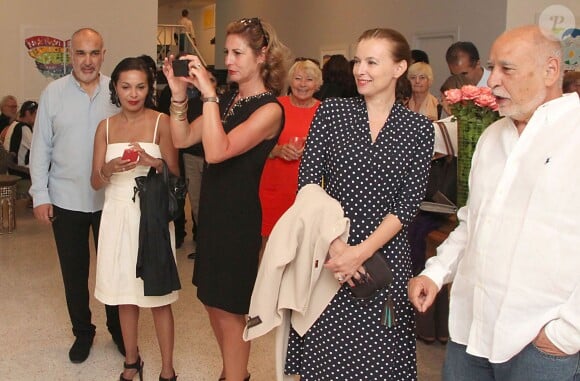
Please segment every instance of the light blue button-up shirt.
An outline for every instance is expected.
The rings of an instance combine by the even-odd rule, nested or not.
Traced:
[[[41,95],[34,128],[29,165],[32,183],[30,190],[35,206],[49,203],[65,209],[83,212],[94,212],[103,209],[104,191],[95,191],[90,184],[95,131],[100,121],[118,112],[118,108],[110,102],[109,86],[110,78],[100,74],[99,83],[91,98],[72,75],[68,75],[49,84]]]

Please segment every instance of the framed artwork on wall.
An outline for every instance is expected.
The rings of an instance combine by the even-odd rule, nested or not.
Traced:
[[[211,29],[215,28],[215,4],[214,4],[203,8],[202,13],[203,25],[203,29]]]

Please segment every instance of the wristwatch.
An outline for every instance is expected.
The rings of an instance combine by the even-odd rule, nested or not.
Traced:
[[[203,103],[210,102],[214,102],[219,104],[219,98],[217,97],[202,97],[200,98]]]

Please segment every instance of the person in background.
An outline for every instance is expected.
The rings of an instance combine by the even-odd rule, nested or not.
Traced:
[[[157,110],[158,108],[158,104],[157,83],[157,79],[158,71],[156,61],[151,56],[144,54],[141,55],[136,58],[138,58],[144,61],[147,66],[152,73],[154,81],[153,90],[153,101],[156,108]]]
[[[357,95],[353,74],[348,60],[342,55],[336,54],[338,55],[332,55],[324,64],[322,68],[323,85],[321,87],[314,95],[314,97],[322,101],[331,97],[352,97]]]
[[[192,219],[193,224],[192,231],[192,239],[196,248],[197,244],[197,229],[199,222],[199,206],[201,186],[205,165],[204,152],[202,143],[197,143],[187,148],[181,149],[184,166],[184,173],[187,180],[188,194],[188,198],[190,202]],[[203,103],[199,96],[188,99],[188,111],[187,116],[188,122],[191,122],[201,115],[203,110]],[[208,73],[212,84],[217,88],[217,81],[215,77],[212,73]],[[189,259],[195,259],[196,252],[195,249],[187,255]]]
[[[433,146],[433,127],[426,117],[411,111],[396,101],[395,89],[397,79],[405,74],[410,60],[410,48],[404,37],[393,29],[370,29],[358,38],[353,71],[360,97],[328,99],[321,104],[312,123],[300,167],[299,188],[312,184],[320,184],[323,178],[326,192],[339,202],[350,222],[348,243],[338,239],[331,243],[328,260],[324,266],[331,271],[342,286],[313,326],[301,338],[293,328],[290,333],[286,362],[286,374],[299,374],[302,381],[343,380],[416,380],[416,344],[414,334],[414,314],[405,292],[408,279],[412,276],[406,228],[416,213],[424,194]],[[378,250],[393,271],[394,281],[367,300],[356,300],[350,289],[353,279],[360,279],[363,263]],[[394,322],[386,316],[386,309],[397,317]]]
[[[147,66],[153,75],[154,81],[153,95],[154,109],[169,115],[169,100],[170,96],[168,86],[166,86],[158,97],[156,89],[157,85],[157,66],[153,58],[144,54],[137,57],[145,62]],[[184,211],[185,203],[180,203],[180,206],[183,210],[174,221],[174,225],[176,242],[176,248],[179,249],[182,245],[187,234],[185,230],[186,220]],[[184,168],[182,156],[179,156],[179,175],[183,177],[184,175]],[[165,90],[168,94],[164,94]]]
[[[448,286],[444,285],[438,294],[436,300],[432,306],[424,312],[416,315],[416,334],[418,339],[427,344],[433,344],[436,340],[445,345],[449,337],[448,328],[449,294]],[[408,229],[414,276],[418,275],[425,267],[427,245],[426,240],[429,233],[439,228],[448,220],[448,216],[440,213],[425,212],[421,210],[410,225]],[[444,92],[450,89],[456,89],[468,84],[467,79],[462,75],[453,75],[448,77],[441,87],[442,103],[450,116],[433,122],[435,135],[432,167],[444,164],[437,160],[449,154],[440,124],[444,124],[449,136],[454,155],[457,156],[457,121],[451,114],[448,103],[444,101]],[[456,192],[444,194],[451,202],[456,203]],[[457,182],[456,173],[448,173],[451,177],[448,181],[453,184]],[[427,197],[433,197],[430,193],[436,190],[441,191],[440,189],[433,189],[428,185]]]
[[[490,71],[481,66],[479,53],[476,47],[472,42],[462,41],[458,41],[451,45],[446,52],[446,60],[451,75],[452,74],[460,74],[465,76],[470,83],[474,83],[478,87],[486,87],[490,72]]]
[[[562,85],[564,93],[568,93],[577,92],[580,96],[580,71],[569,71],[564,74],[563,81],[563,85]]]
[[[423,62],[429,64],[429,58],[426,52],[422,51],[424,50],[413,49],[412,51],[411,49],[411,64],[413,64],[417,62]]]
[[[38,103],[34,101],[25,101],[20,108],[17,119],[2,131],[4,148],[15,157],[17,165],[27,167],[29,163],[29,152],[31,145],[33,128],[35,121],[38,105]],[[29,177],[28,174],[19,173],[15,175]]]
[[[17,116],[18,112],[18,106],[16,97],[12,95],[5,95],[0,102],[0,133],[6,127],[10,125],[14,120]]]
[[[132,200],[135,177],[146,176],[151,166],[161,173],[164,160],[172,174],[178,174],[177,152],[172,143],[167,116],[154,110],[153,92],[154,75],[141,58],[125,58],[113,70],[110,86],[112,103],[122,108],[120,112],[100,122],[95,135],[91,182],[94,189],[105,188],[105,200],[102,214],[97,259],[95,297],[105,304],[118,306],[126,352],[124,370],[119,377],[121,381],[132,380],[137,373],[143,381],[143,365],[138,348],[138,329],[139,311],[141,307],[151,308],[161,354],[162,365],[159,381],[177,380],[173,366],[174,323],[171,305],[178,297],[178,291],[173,291],[163,295],[145,296],[143,279],[135,276],[139,246],[141,213],[139,199]],[[122,159],[126,149],[135,151],[138,155],[137,160]],[[173,226],[169,223],[172,251],[175,257]]]
[[[412,85],[409,79],[405,76],[402,76],[397,79],[395,92],[396,96],[396,101],[401,104],[408,108],[409,101],[412,95]]]
[[[173,56],[166,60],[163,69],[172,93],[170,125],[174,144],[179,147],[186,147],[202,141],[207,163],[203,176],[201,188],[196,263],[194,269],[193,283],[197,286],[197,296],[205,306],[223,357],[223,367],[220,380],[235,381],[249,380],[247,365],[250,351],[250,343],[243,341],[242,335],[244,330],[253,286],[256,279],[261,241],[261,210],[258,192],[261,175],[267,157],[278,140],[284,121],[284,112],[276,97],[284,87],[289,51],[278,39],[272,26],[256,17],[232,22],[227,27],[225,45],[225,63],[231,81],[238,83],[238,90],[218,98],[209,74],[197,56],[188,55],[189,77],[175,77],[172,68]],[[193,84],[201,93],[204,114],[191,123],[187,121],[187,84]]]
[[[100,73],[105,53],[103,39],[96,30],[85,28],[76,31],[71,38],[72,73],[50,83],[41,95],[33,134],[29,165],[32,184],[30,191],[33,201],[35,217],[44,224],[52,225],[63,278],[66,300],[75,340],[69,352],[69,358],[74,363],[81,363],[88,357],[95,333],[95,327],[92,323],[89,305],[89,288],[88,284],[90,259],[89,234],[91,229],[96,245],[99,229],[104,195],[102,191],[95,191],[90,184],[91,165],[95,132],[99,121],[118,112],[118,108],[110,103],[108,89],[110,78]],[[107,326],[119,351],[125,353],[119,320],[117,306],[106,306]]]
[[[188,38],[189,37],[193,42],[196,45],[194,25],[189,17],[189,12],[187,9],[183,9],[181,13],[182,17],[178,20],[177,24],[183,27],[180,32],[179,41],[179,49],[180,53],[192,53],[192,48],[191,43]]]
[[[199,220],[199,201],[203,172],[205,165],[203,146],[201,142],[188,147],[179,149],[180,157],[180,168],[183,163],[183,173],[187,181],[188,194],[188,198],[190,202],[192,221],[192,231],[193,241],[196,247],[197,232],[197,228]],[[202,114],[203,108],[203,102],[201,101],[199,91],[190,85],[187,90],[188,105],[187,110],[187,119],[190,123]],[[162,90],[159,102],[159,111],[170,114],[171,94],[171,88],[168,86]],[[209,73],[211,82],[217,87],[217,81],[212,73]],[[195,259],[196,251],[195,250],[187,255],[189,259]],[[186,236],[184,229],[182,237]]]
[[[580,99],[577,93],[562,95],[562,44],[539,26],[531,25],[509,30],[497,38],[492,45],[489,62],[491,73],[488,84],[496,98],[502,118],[487,127],[479,139],[473,158],[469,181],[469,198],[458,214],[459,225],[438,249],[437,256],[428,259],[424,272],[409,282],[409,298],[421,313],[430,307],[441,285],[452,282],[449,326],[450,335],[443,372],[444,381],[477,380],[577,381],[580,377],[580,279],[578,275],[580,238],[580,201],[575,190],[580,189],[580,178],[577,166],[580,159]]]
[[[278,100],[284,108],[285,124],[277,143],[272,150],[265,165],[260,184],[260,199],[262,207],[262,236],[265,244],[272,229],[279,218],[294,202],[298,186],[298,169],[309,128],[320,101],[312,97],[322,84],[322,74],[319,66],[309,59],[294,62],[288,73],[288,80],[291,91],[290,95],[279,97]]]
[[[411,65],[408,70],[407,77],[410,81],[412,86],[412,94],[408,104],[408,106],[411,110],[427,116],[432,121],[439,119],[438,110],[438,99],[430,93],[430,89],[433,82],[433,72],[430,65],[422,62],[418,62]]]

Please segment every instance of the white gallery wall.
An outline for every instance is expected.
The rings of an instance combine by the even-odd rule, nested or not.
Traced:
[[[200,48],[208,64],[223,68],[223,45],[227,22],[244,17],[258,16],[273,23],[280,37],[291,49],[294,55],[320,58],[321,51],[342,51],[350,58],[354,53],[355,42],[360,33],[369,28],[387,26],[401,31],[409,41],[412,48],[423,48],[429,52],[435,71],[435,90],[448,75],[444,59],[444,53],[450,39],[473,41],[478,46],[483,63],[487,60],[491,43],[504,29],[535,22],[539,13],[552,2],[548,0],[446,0],[437,1],[416,0],[216,0],[216,16],[215,29],[203,27],[203,8],[190,8],[191,17],[195,24]],[[103,34],[107,51],[103,68],[104,74],[110,74],[116,63],[124,57],[145,54],[156,56],[157,23],[175,23],[179,17],[181,8],[158,9],[157,0],[87,1],[54,0],[50,2],[35,0],[0,0],[0,32],[4,36],[0,75],[0,96],[13,93],[19,100],[36,99],[50,79],[39,74],[23,40],[35,34],[47,35],[63,40],[68,39],[73,31],[84,26],[94,27]],[[558,0],[558,4],[566,5],[576,16],[577,26],[580,22],[580,0]],[[216,34],[216,46],[209,45],[209,40]]]
[[[565,6],[574,14],[576,21],[576,28],[580,28],[580,0],[508,0],[506,22],[506,28],[509,29],[520,25],[536,23],[541,12],[549,6],[554,4]]]
[[[157,0],[103,0],[95,1],[79,0],[75,1],[63,0],[42,1],[36,0],[0,0],[0,34],[4,36],[2,49],[4,53],[0,62],[0,96],[13,93],[18,99],[20,104],[25,99],[38,99],[41,91],[52,80],[43,76],[36,68],[33,58],[28,54],[28,50],[24,43],[25,38],[35,35],[49,36],[65,41],[76,30],[82,27],[91,27],[97,29],[104,37],[106,50],[105,61],[102,68],[103,73],[110,75],[114,67],[124,57],[148,54],[154,57],[156,53]]]
[[[251,17],[258,16],[273,23],[282,41],[291,48],[295,56],[302,56],[319,58],[321,50],[346,50],[347,55],[352,58],[356,39],[366,29],[377,27],[389,27],[400,31],[408,40],[412,48],[424,48],[428,51],[435,73],[434,89],[438,89],[440,85],[449,74],[444,59],[445,51],[449,44],[447,40],[437,38],[453,34],[459,40],[473,41],[479,49],[483,62],[487,59],[490,46],[494,38],[504,30],[506,23],[506,0],[444,0],[440,1],[418,0],[309,0],[277,1],[218,0],[217,7],[216,67],[223,67],[223,59],[218,56],[224,43],[224,31],[228,22],[243,17]],[[434,36],[433,40],[417,37]]]

